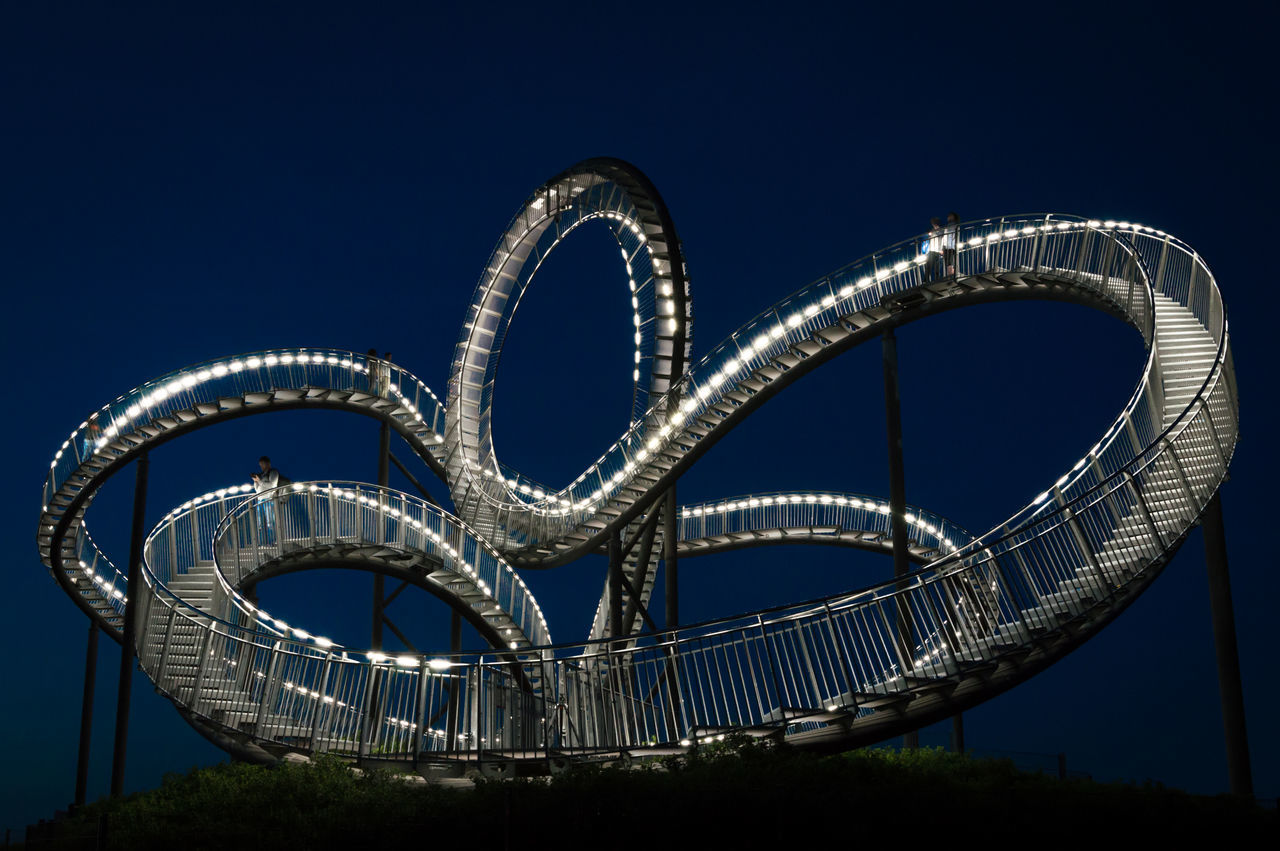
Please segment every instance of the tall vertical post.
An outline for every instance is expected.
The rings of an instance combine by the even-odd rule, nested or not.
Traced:
[[[663,558],[665,566],[665,621],[668,628],[673,628],[679,625],[679,581],[677,547],[678,540],[678,515],[676,486],[673,484],[666,493],[663,538]]]
[[[899,655],[905,663],[913,658],[910,612],[902,593],[907,586],[903,578],[909,571],[908,530],[905,516],[906,508],[897,347],[893,328],[888,328],[883,335],[882,350],[889,469],[890,473],[890,497],[894,574],[898,593],[896,614]],[[918,747],[918,731],[910,731],[904,737],[904,746],[913,749]],[[909,671],[903,670],[903,676],[909,675]]]
[[[461,705],[461,690],[464,681],[461,675],[451,677],[449,689],[448,707],[446,718],[446,750],[452,750],[458,748],[459,716]],[[461,638],[462,622],[460,613],[456,611],[451,611],[450,628],[450,654],[457,654],[461,651]],[[456,655],[450,660],[456,662]]]
[[[91,749],[92,721],[98,649],[99,629],[97,621],[91,619],[88,632],[82,705],[82,711],[74,803],[78,806],[84,805],[86,798],[88,769]]]
[[[1230,788],[1233,794],[1251,795],[1253,790],[1234,614],[1229,579],[1225,533],[1220,492],[1214,495],[1202,517],[1213,631],[1216,651]]]
[[[132,675],[134,662],[141,583],[140,572],[145,532],[145,513],[147,482],[149,470],[149,454],[144,451],[137,459],[129,557],[127,573],[128,577],[118,690],[111,784],[111,796],[118,797],[123,794]]]
[[[621,634],[623,609],[622,604],[622,585],[623,563],[620,534],[617,529],[610,533],[608,544],[608,564],[607,594],[609,606],[607,634],[611,637],[616,637]]]
[[[380,573],[375,573],[373,581],[373,597],[371,647],[376,650],[381,650],[383,645],[383,630],[385,595],[385,577]],[[382,422],[380,430],[377,485],[382,489],[379,495],[380,502],[385,499],[385,491],[389,483],[390,433],[389,425]],[[379,523],[384,521],[380,518]]]
[[[965,752],[964,727],[962,713],[957,713],[952,717],[951,752],[963,755]]]

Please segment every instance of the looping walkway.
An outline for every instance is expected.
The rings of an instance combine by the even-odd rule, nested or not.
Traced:
[[[736,729],[824,749],[867,743],[929,723],[990,698],[1044,669],[1113,620],[1160,573],[1224,481],[1238,438],[1238,407],[1225,310],[1212,274],[1195,251],[1166,233],[1136,224],[1051,215],[1006,217],[961,225],[956,276],[926,283],[918,236],[854,263],[771,306],[690,366],[688,278],[670,216],[648,178],[623,162],[594,159],[554,177],[524,203],[486,266],[460,337],[445,404],[402,367],[353,353],[324,349],[281,349],[213,360],[150,381],[91,414],[56,451],[46,482],[37,539],[43,563],[81,609],[120,641],[126,603],[140,607],[137,655],[143,669],[197,729],[233,752],[259,759],[322,752],[416,762],[424,754],[496,763],[682,748]],[[788,384],[883,331],[950,309],[1015,298],[1084,303],[1122,319],[1142,335],[1148,349],[1133,396],[1089,452],[1004,523],[979,537],[923,509],[908,508],[914,573],[861,591],[667,631],[643,620],[663,546],[664,494],[718,440]],[[542,261],[574,229],[598,218],[618,239],[633,299],[636,354],[633,415],[622,437],[560,490],[539,484],[496,461],[489,415],[502,338]],[[88,533],[84,515],[102,484],[140,454],[195,429],[251,414],[298,408],[338,409],[374,417],[391,426],[450,488],[456,515],[391,489],[339,482],[300,483],[261,497],[242,484],[199,496],[170,511],[145,541],[142,588],[133,589]],[[491,646],[484,652],[401,655],[338,646],[304,625],[282,623],[257,607],[248,589],[271,575],[318,566],[356,567],[401,577],[460,610]],[[680,556],[795,542],[884,549],[891,535],[888,504],[877,497],[837,492],[753,494],[675,509]],[[626,557],[633,604],[622,634],[608,639],[602,603],[586,643],[557,646],[518,569],[555,567],[648,527],[651,538]]]

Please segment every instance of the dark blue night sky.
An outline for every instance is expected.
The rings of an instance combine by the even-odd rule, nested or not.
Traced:
[[[35,544],[41,485],[56,447],[87,414],[141,382],[196,361],[276,346],[378,347],[442,395],[463,312],[495,241],[525,196],[553,174],[588,156],[618,156],[644,169],[665,197],[685,247],[693,287],[695,358],[771,303],[839,266],[927,228],[929,217],[955,209],[966,219],[1043,210],[1147,223],[1183,238],[1208,260],[1228,305],[1243,413],[1243,436],[1224,499],[1255,782],[1259,795],[1280,796],[1273,610],[1280,589],[1272,547],[1277,451],[1270,441],[1274,321],[1264,306],[1274,248],[1276,74],[1264,64],[1277,23],[1274,11],[1169,14],[1169,6],[1000,4],[881,11],[788,7],[785,15],[754,15],[741,6],[494,6],[456,15],[411,4],[370,7],[132,4],[125,8],[49,2],[0,11],[0,138],[5,164],[0,209],[6,360],[11,371],[2,429],[11,458],[0,516],[7,555],[0,828],[43,818],[72,799],[86,621],[40,564]],[[908,500],[981,532],[1007,518],[1070,467],[1114,420],[1140,376],[1142,340],[1112,318],[1067,304],[1020,303],[949,312],[899,332]],[[1038,677],[966,715],[968,745],[980,751],[1066,752],[1070,765],[1101,779],[1152,779],[1200,793],[1225,792],[1227,781],[1201,537],[1197,530],[1154,586],[1101,635]],[[610,238],[588,227],[550,260],[512,323],[495,402],[495,442],[504,462],[553,485],[569,482],[628,425],[631,360],[629,292]],[[888,494],[879,346],[849,353],[786,391],[720,444],[681,481],[682,502],[792,487]],[[197,433],[153,452],[148,522],[197,493],[246,480],[263,452],[293,479],[375,479],[378,427],[362,416],[296,412],[249,418]],[[888,559],[816,548],[769,549],[688,562],[681,617],[696,621],[858,587],[889,575]],[[274,580],[260,589],[272,612],[358,647],[368,641],[369,577],[315,573]],[[127,788],[154,787],[164,773],[225,760],[136,675]],[[527,576],[559,642],[584,639],[604,578],[602,560]],[[107,791],[119,650],[105,641],[100,658],[90,798]],[[132,475],[108,483],[87,516],[89,528],[119,564],[126,560]],[[445,646],[445,608],[408,592],[388,611],[420,646]],[[924,744],[944,744],[946,728],[925,730]]]

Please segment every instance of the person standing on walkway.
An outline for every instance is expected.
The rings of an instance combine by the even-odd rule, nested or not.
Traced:
[[[942,262],[943,228],[940,218],[934,217],[931,220],[931,229],[923,246],[926,258],[922,272],[922,282],[928,284],[939,278]]]
[[[276,523],[276,501],[270,496],[258,496],[257,501],[258,527],[260,531],[260,544],[274,543]],[[271,466],[270,458],[264,455],[258,460],[260,472],[251,476],[255,490],[259,494],[269,493],[279,486],[280,480],[279,472]]]
[[[957,243],[960,218],[955,211],[948,213],[947,223],[943,231],[942,242],[943,265],[947,276],[954,277],[957,273]]]

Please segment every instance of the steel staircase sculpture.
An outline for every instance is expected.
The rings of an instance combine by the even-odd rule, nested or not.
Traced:
[[[736,729],[821,749],[848,748],[919,727],[989,699],[1049,666],[1111,621],[1160,574],[1225,479],[1238,438],[1238,406],[1225,309],[1213,276],[1190,246],[1146,225],[1054,215],[1014,216],[960,225],[956,275],[927,282],[918,236],[865,258],[795,293],[754,318],[690,367],[688,278],[671,218],[651,182],[625,162],[592,159],[555,177],[526,200],[490,259],[468,310],[443,405],[419,380],[393,363],[329,349],[274,350],[211,361],[151,381],[96,411],[58,448],[46,483],[38,535],[41,557],[63,589],[117,641],[131,593],[140,613],[136,649],[141,667],[199,731],[230,751],[261,760],[323,752],[419,764],[424,757],[479,762],[487,771],[592,756],[671,751]],[[669,487],[724,435],[791,382],[885,330],[953,308],[1016,298],[1082,303],[1120,318],[1142,334],[1148,353],[1131,400],[1089,452],[1013,517],[980,537],[922,509],[910,508],[912,574],[855,592],[672,630],[644,623],[668,520],[674,520],[681,556],[785,542],[884,549],[892,532],[885,500],[838,492],[757,494],[666,511]],[[551,250],[590,219],[605,222],[619,243],[633,297],[636,355],[632,420],[623,436],[567,486],[557,490],[527,479],[494,457],[490,415],[498,359],[520,297]],[[101,485],[142,452],[198,428],[254,413],[301,408],[345,409],[387,422],[449,487],[454,514],[393,490],[354,483],[297,483],[267,495],[242,484],[199,496],[168,513],[145,541],[142,588],[132,588],[87,532],[84,515]],[[349,649],[271,617],[255,604],[252,587],[272,575],[317,566],[358,567],[402,577],[461,611],[491,646],[484,652],[394,655]],[[625,557],[632,599],[621,635],[609,636],[603,600],[585,643],[553,645],[541,610],[516,571],[554,567],[603,549],[615,533],[634,540],[648,523],[654,534]]]

